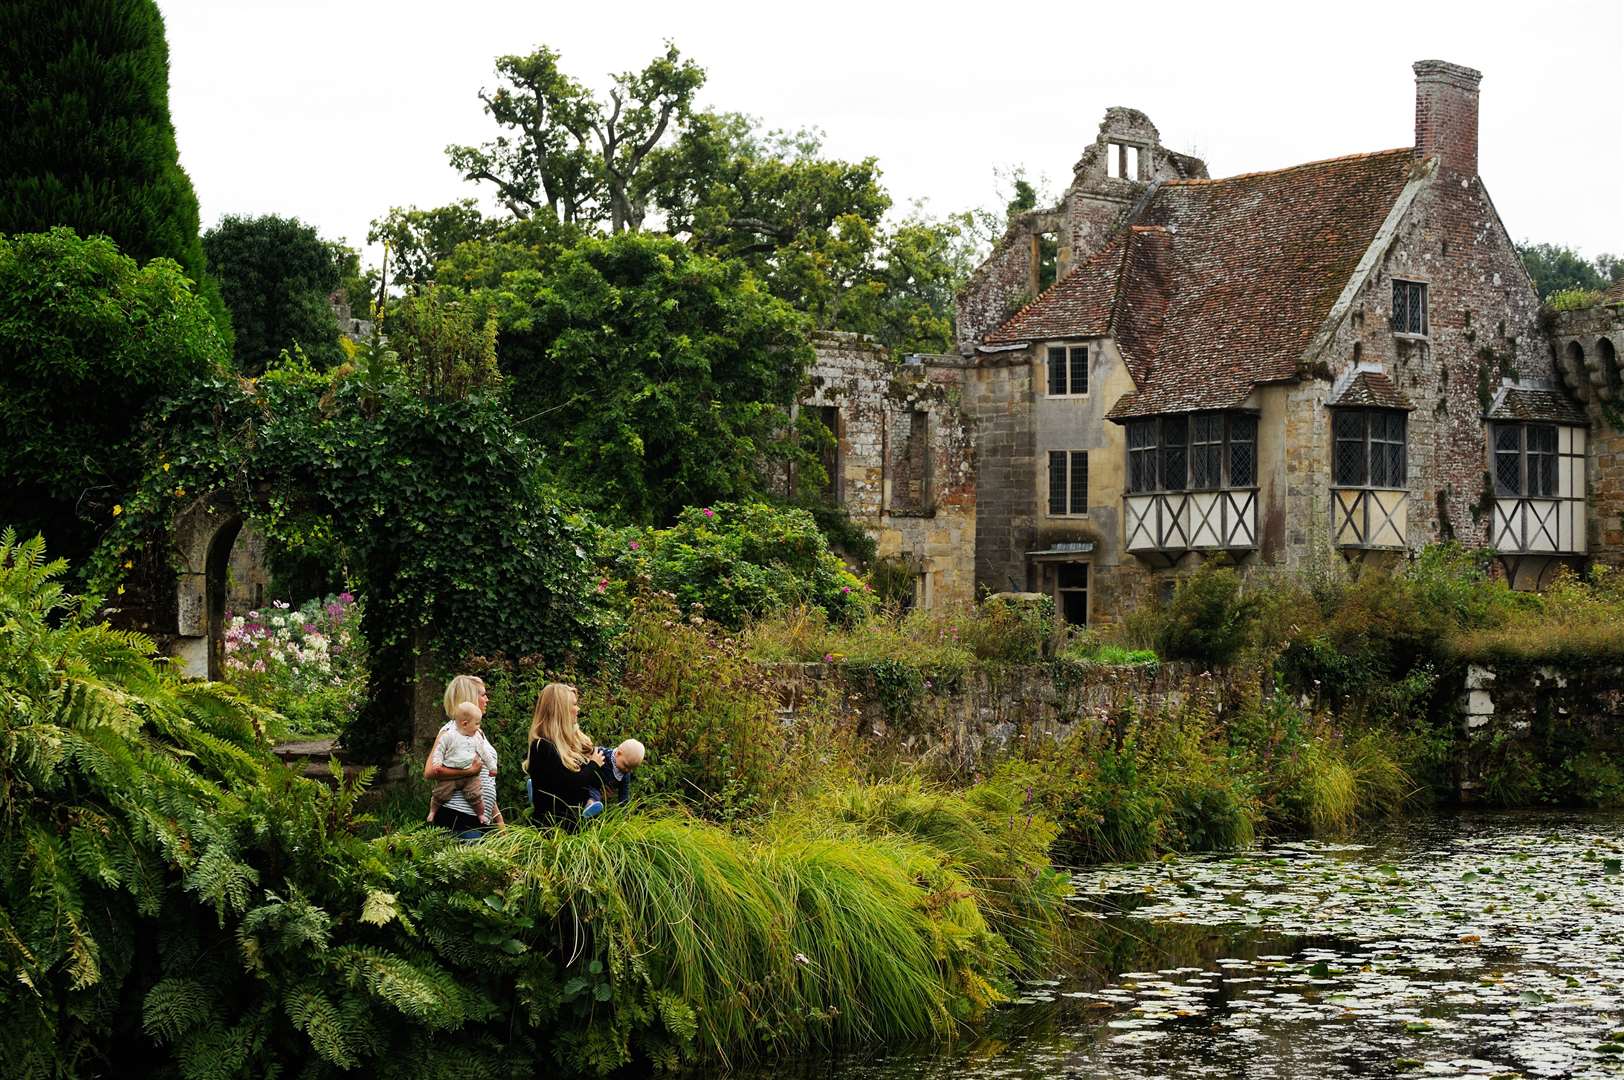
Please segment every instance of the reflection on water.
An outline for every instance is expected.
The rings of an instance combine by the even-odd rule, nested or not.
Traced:
[[[980,1039],[954,1047],[846,1057],[773,1070],[773,1076],[859,1078],[863,1080],[1004,1080],[1064,1076],[1125,1080],[1174,1077],[1305,1079],[1408,1076],[1517,1077],[1617,1077],[1624,1067],[1624,817],[1502,814],[1435,818],[1392,826],[1350,843],[1289,842],[1241,854],[1086,870],[1074,875],[1078,969],[1024,988],[1021,1001],[1001,1011]]]

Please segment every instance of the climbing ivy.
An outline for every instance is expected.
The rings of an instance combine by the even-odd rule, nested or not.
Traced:
[[[546,656],[561,663],[597,655],[609,615],[590,587],[588,523],[567,513],[540,484],[540,453],[512,426],[496,385],[459,397],[429,396],[381,350],[369,349],[359,362],[330,374],[316,372],[295,357],[256,380],[220,377],[203,381],[171,403],[150,435],[143,457],[150,465],[138,493],[123,506],[96,559],[95,581],[116,596],[145,552],[150,559],[177,513],[201,498],[248,515],[268,536],[292,549],[337,547],[367,603],[362,627],[374,665],[366,709],[344,736],[347,747],[363,755],[384,756],[407,731],[409,682],[418,650],[427,647],[444,657],[497,652]]]

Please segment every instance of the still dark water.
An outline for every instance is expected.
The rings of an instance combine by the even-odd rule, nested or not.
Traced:
[[[1379,1077],[1619,1077],[1624,1071],[1624,815],[1494,814],[1428,818],[1385,827],[1349,842],[1283,842],[1240,854],[1085,870],[1075,874],[1074,920],[1081,958],[1074,971],[1023,988],[1022,1000],[1001,1010],[981,1036],[950,1047],[908,1048],[774,1068],[777,1080],[1023,1080],[1060,1076],[1136,1080],[1165,1077],[1307,1080]]]

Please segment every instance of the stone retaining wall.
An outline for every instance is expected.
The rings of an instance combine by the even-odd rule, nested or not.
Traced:
[[[1508,753],[1523,750],[1543,765],[1560,767],[1564,761],[1578,754],[1599,753],[1624,761],[1624,667],[1618,665],[1473,667],[1468,667],[1460,697],[1460,796],[1463,803],[1482,798],[1492,769],[1504,768]]]
[[[1061,740],[1081,728],[1102,730],[1112,724],[1124,725],[1130,717],[1152,717],[1182,706],[1194,694],[1219,694],[1219,680],[1190,664],[1100,666],[1061,662],[975,669],[944,679],[927,676],[910,685],[907,668],[876,665],[810,663],[778,665],[774,678],[785,722],[815,709],[835,707],[856,721],[858,733],[875,752],[895,755],[944,772],[973,771],[988,754],[1043,740]]]

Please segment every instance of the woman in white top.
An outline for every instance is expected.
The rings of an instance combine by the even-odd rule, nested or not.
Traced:
[[[444,704],[447,722],[440,731],[426,762],[423,775],[430,782],[466,778],[478,774],[482,766],[477,760],[471,768],[456,769],[445,766],[442,759],[447,733],[456,731],[451,717],[457,706],[464,702],[475,703],[483,713],[488,703],[488,695],[482,680],[475,676],[461,675],[450,680],[445,693]],[[473,807],[461,792],[457,790],[437,811],[433,822],[459,836],[482,833],[488,826],[481,825]],[[495,777],[486,771],[482,779],[483,800],[486,806],[492,808],[491,823],[498,826],[504,823],[497,801]],[[484,739],[483,732],[477,738]]]

